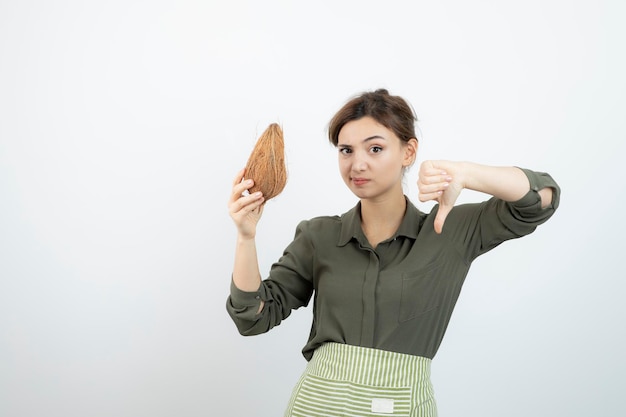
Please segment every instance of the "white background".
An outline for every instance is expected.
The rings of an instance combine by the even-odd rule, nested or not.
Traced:
[[[23,0],[0,2],[0,416],[31,416],[280,416],[305,363],[300,353],[310,330],[311,308],[299,310],[271,333],[253,338],[240,337],[225,310],[236,233],[225,207],[234,174],[243,166],[259,134],[274,120],[283,124],[290,178],[284,193],[267,204],[257,237],[263,274],[291,240],[297,221],[319,215],[344,213],[356,202],[336,171],[336,152],[325,139],[328,120],[347,99],[361,91],[384,87],[412,102],[420,120],[420,160],[442,158],[527,167],[550,172],[563,188],[561,209],[531,236],[505,244],[474,263],[432,370],[440,416],[622,416],[625,361],[624,172],[626,133],[626,5],[621,0],[437,1],[161,1],[113,0],[104,2]],[[406,193],[426,212],[431,205],[417,203],[416,166],[407,175]],[[466,193],[464,202],[485,197]]]

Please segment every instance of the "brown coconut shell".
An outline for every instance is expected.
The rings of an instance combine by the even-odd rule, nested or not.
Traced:
[[[249,190],[250,194],[260,190],[263,194],[265,201],[267,201],[281,193],[285,186],[287,181],[287,171],[284,154],[284,141],[283,132],[280,126],[272,122],[258,139],[246,165],[245,174],[245,178],[254,180],[254,185]]]

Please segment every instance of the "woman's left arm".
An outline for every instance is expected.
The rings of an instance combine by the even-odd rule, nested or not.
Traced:
[[[530,183],[528,177],[520,168],[512,167],[496,167],[467,162],[437,161],[426,161],[421,164],[418,183],[420,201],[424,202],[432,200],[438,201],[440,205],[435,222],[435,232],[441,233],[445,219],[453,207],[461,191],[466,188],[488,194],[505,201],[512,202],[517,201],[526,195],[530,189]],[[546,208],[552,204],[553,194],[552,188],[547,187],[537,191],[541,198],[541,207]]]

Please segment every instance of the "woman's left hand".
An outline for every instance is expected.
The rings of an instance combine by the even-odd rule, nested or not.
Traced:
[[[431,201],[438,201],[439,207],[434,223],[434,228],[437,234],[442,232],[444,223],[447,216],[453,207],[464,186],[461,180],[462,174],[461,163],[448,161],[425,161],[420,165],[419,178],[417,183],[419,191],[419,200],[422,202]]]

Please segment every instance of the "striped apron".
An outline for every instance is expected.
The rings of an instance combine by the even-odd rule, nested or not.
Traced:
[[[284,417],[366,417],[373,416],[416,417],[437,417],[437,411],[430,376],[431,359],[423,357],[381,350],[336,343],[327,343],[316,349],[303,374],[296,386]]]

